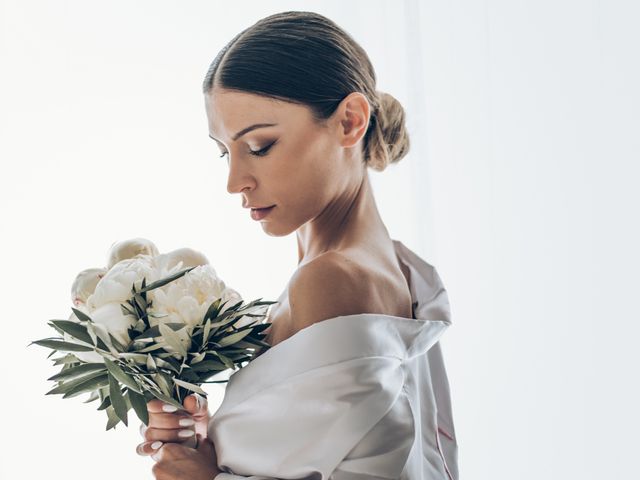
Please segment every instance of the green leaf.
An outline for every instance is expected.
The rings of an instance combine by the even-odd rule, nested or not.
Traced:
[[[136,339],[137,340],[149,338],[157,337],[161,335],[159,328],[159,324],[149,328],[139,335]],[[168,322],[163,324],[172,328],[172,330],[176,331],[186,326],[182,323],[174,322]]]
[[[132,377],[123,370],[114,362],[106,358],[105,359],[105,364],[111,375],[112,375],[120,382],[138,393],[142,394],[140,388]]]
[[[152,355],[148,354],[147,355],[146,366],[148,371],[153,372],[157,371],[157,365]]]
[[[202,347],[204,348],[208,342],[209,336],[211,329],[211,319],[209,318],[208,317],[204,326],[203,334]]]
[[[211,351],[211,353],[212,353],[219,357],[226,367],[230,369],[234,369],[234,365],[232,361],[227,357],[224,355],[220,353],[215,351]]]
[[[237,332],[230,335],[224,337],[217,342],[221,347],[225,347],[233,344],[241,340],[249,334],[252,330],[245,330],[243,331]]]
[[[87,315],[83,312],[79,310],[72,307],[72,310],[75,314],[78,319],[82,321],[93,322],[93,320]]]
[[[202,394],[206,396],[207,395],[205,391],[200,387],[194,384],[181,380],[177,378],[173,378],[174,382],[178,385],[183,387],[189,390]]]
[[[157,385],[160,389],[165,395],[170,396],[172,391],[172,386],[169,380],[171,380],[170,376],[168,381],[167,377],[160,371],[158,371],[151,376],[155,379]]]
[[[195,266],[180,271],[173,274],[169,276],[151,283],[145,287],[140,289],[138,293],[146,292],[158,288],[167,284],[179,278],[196,267]]]
[[[61,340],[48,340],[38,340],[31,343],[62,351],[92,351],[95,349],[92,347],[86,346],[63,341]]]
[[[74,397],[82,393],[87,392],[93,391],[99,388],[108,384],[108,374],[101,374],[94,378],[90,378],[80,383],[69,390],[64,394],[62,398]]]
[[[142,349],[138,350],[136,350],[136,353],[146,353],[160,349],[165,348],[165,345],[161,343],[156,343]]]
[[[118,381],[111,375],[109,375],[109,396],[112,405],[117,416],[121,419],[124,424],[128,426],[127,407],[125,400],[121,391],[119,385]]]
[[[110,342],[108,337],[102,329],[103,326],[97,327],[95,323],[88,323],[84,326],[86,326],[88,333],[94,341],[93,344],[99,346],[97,347],[106,351],[109,351],[114,354],[118,353],[114,351],[113,346]]]
[[[120,421],[120,419],[115,412],[115,411],[112,406],[110,406],[106,408],[106,412],[108,417],[108,421],[107,423],[106,430],[108,430],[115,427]]]
[[[211,324],[212,329],[208,337],[213,337],[218,331],[224,329],[226,326],[239,320],[239,318],[235,312],[231,311],[227,311],[215,319],[219,321]]]
[[[190,363],[192,365],[196,364],[204,360],[206,354],[204,353],[206,352],[200,352],[198,353],[189,353],[194,356],[193,357]]]
[[[170,328],[165,326],[164,324],[159,324],[161,334],[165,342],[178,353],[183,357],[187,355],[186,347],[182,343],[179,336]]]
[[[154,390],[150,390],[153,396],[164,402],[168,403],[175,406],[180,410],[186,410],[184,406],[179,403],[178,401],[171,397],[162,393],[158,392]]]
[[[93,371],[94,372],[89,372],[81,377],[75,378],[73,380],[59,381],[57,385],[46,393],[44,395],[56,395],[62,393],[66,393],[74,388],[78,385],[85,381],[105,374],[103,372]]]
[[[135,363],[140,364],[145,364],[146,362],[146,356],[144,353],[134,352],[127,352],[123,353],[120,353],[119,356],[121,358],[134,360]]]
[[[134,326],[134,330],[140,333],[144,332],[147,327],[147,324],[141,319],[139,319]]]
[[[115,348],[116,348],[118,352],[123,352],[127,350],[125,345],[122,345],[111,333],[107,334],[109,335],[110,340]]]
[[[122,311],[123,315],[128,315],[137,316],[136,313],[124,304],[120,304],[121,308],[121,313]]]
[[[98,406],[97,410],[103,410],[110,406],[111,404],[110,397],[108,396],[106,396],[103,400],[99,407]]]
[[[97,390],[91,391],[89,397],[82,403],[89,403],[94,401],[98,399],[99,397],[99,391]]]
[[[147,407],[147,403],[145,397],[131,390],[127,390],[127,395],[132,406],[135,412],[138,417],[144,424],[148,426],[149,420],[149,416]]]
[[[79,340],[89,344],[90,345],[94,345],[91,337],[88,333],[86,327],[79,323],[67,320],[51,320],[50,323],[57,326],[65,332]]]
[[[137,294],[133,296],[134,300],[140,310],[140,311],[145,312],[147,308],[147,302],[143,299],[141,295]]]
[[[102,363],[86,363],[78,366],[72,367],[65,370],[48,378],[47,380],[70,380],[78,377],[83,376],[87,373],[99,370],[105,370],[105,365]]]
[[[208,320],[215,317],[219,314],[219,310],[223,307],[219,304],[221,303],[221,298],[218,298],[218,299],[211,303],[206,312],[204,318]],[[223,305],[227,303],[227,301],[225,301]]]
[[[71,363],[75,363],[79,362],[78,358],[74,355],[69,353],[70,354],[66,354],[63,356],[58,358],[54,360],[54,365],[66,364]],[[54,352],[56,351],[52,351],[52,353]]]
[[[192,370],[196,372],[222,371],[227,369],[228,367],[222,363],[214,360],[206,360],[196,364],[192,366]]]

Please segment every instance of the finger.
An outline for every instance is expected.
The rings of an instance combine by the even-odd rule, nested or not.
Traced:
[[[164,442],[181,443],[189,440],[195,435],[195,431],[193,427],[187,427],[179,429],[162,429],[150,427],[145,430],[145,431],[143,436],[146,442],[160,441]]]
[[[172,413],[176,412],[180,410],[175,406],[154,398],[154,399],[147,401],[147,409],[150,414],[161,413]]]
[[[199,434],[197,434],[197,443],[196,450],[204,454],[207,458],[211,458],[216,456],[214,444],[212,443],[210,439]]]
[[[178,429],[186,427],[191,427],[196,421],[186,412],[177,412],[175,413],[155,413],[149,415],[149,423],[148,427],[167,429]]]
[[[184,407],[188,413],[195,417],[200,417],[208,415],[208,403],[206,397],[197,393],[194,393],[187,396],[183,402]]]
[[[160,441],[155,441],[151,442],[144,442],[136,446],[136,454],[143,456],[148,456],[153,454],[157,452],[164,443]]]

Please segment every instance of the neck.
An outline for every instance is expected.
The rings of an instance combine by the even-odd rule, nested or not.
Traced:
[[[368,172],[365,168],[360,181],[356,183],[342,195],[333,201],[315,218],[303,225],[296,231],[298,243],[298,264],[305,263],[328,251],[345,248],[356,245],[362,245],[366,243],[380,244],[381,239],[389,238],[388,232],[381,218],[377,208],[369,180]]]

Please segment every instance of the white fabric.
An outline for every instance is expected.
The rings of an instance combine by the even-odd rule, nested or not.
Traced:
[[[448,296],[436,270],[399,241],[393,240],[397,256],[410,270],[409,281],[414,308],[414,318],[368,313],[341,316],[322,321],[305,328],[269,349],[230,376],[222,404],[210,420],[208,433],[215,445],[219,467],[223,471],[214,480],[235,480],[245,478],[253,480],[282,479],[347,480],[380,479],[426,480],[431,479],[458,480],[457,451],[447,376],[438,339],[451,323]]]

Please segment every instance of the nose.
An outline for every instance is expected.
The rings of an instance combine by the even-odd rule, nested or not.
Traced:
[[[229,164],[229,171],[227,183],[227,190],[229,194],[240,193],[246,189],[254,190],[255,186],[255,179],[246,168],[243,168],[238,161],[233,161],[229,156],[228,166]]]

